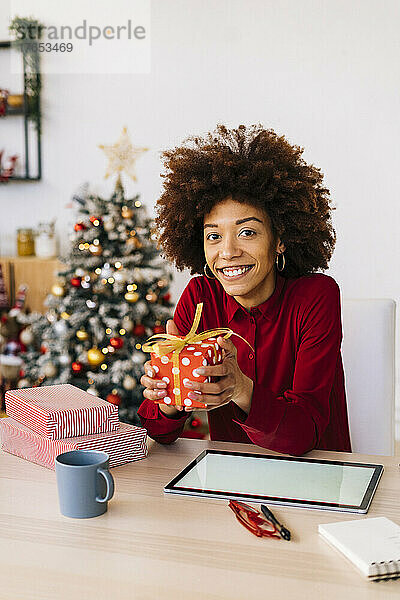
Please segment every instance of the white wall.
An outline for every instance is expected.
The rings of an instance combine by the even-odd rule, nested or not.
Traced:
[[[190,133],[205,133],[221,121],[233,126],[260,122],[305,148],[304,158],[321,168],[337,209],[334,216],[338,240],[330,272],[338,281],[345,297],[400,297],[399,256],[400,129],[398,92],[400,85],[398,22],[400,15],[400,4],[394,0],[213,0],[158,0],[152,2],[152,69],[149,75],[49,75],[44,79],[43,179],[40,183],[12,184],[0,187],[0,253],[14,253],[15,228],[58,216],[58,232],[65,247],[68,233],[65,223],[74,221],[65,207],[77,186],[84,181],[101,183],[106,161],[96,144],[114,142],[125,124],[129,127],[134,143],[151,149],[138,163],[139,182],[129,188],[141,192],[143,201],[151,210],[160,191],[160,151],[178,143]],[[7,131],[0,123],[0,147],[11,147]],[[187,275],[180,275],[174,286],[175,299],[187,280]],[[6,22],[1,22],[0,40],[7,37]],[[2,88],[8,81],[5,70],[1,78]],[[71,10],[78,10],[79,3],[71,3]]]

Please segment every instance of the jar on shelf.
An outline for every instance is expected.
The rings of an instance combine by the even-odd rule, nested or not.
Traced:
[[[29,228],[18,228],[17,231],[17,252],[18,256],[29,256],[34,255],[35,251],[34,237],[33,230]]]
[[[44,258],[54,258],[57,253],[55,230],[55,221],[51,222],[45,223],[40,223],[35,233],[35,253],[37,257]]]

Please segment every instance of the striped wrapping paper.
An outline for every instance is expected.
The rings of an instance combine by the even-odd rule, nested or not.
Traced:
[[[11,418],[2,418],[0,422],[0,443],[3,450],[20,457],[50,469],[55,469],[55,457],[64,452],[78,449],[83,450],[98,450],[105,451],[110,457],[110,468],[147,457],[147,431],[143,428],[121,423],[117,431],[65,439],[51,440],[35,432]]]
[[[70,384],[60,384],[40,387],[10,390],[5,393],[6,414],[38,433],[52,440],[113,431],[117,430],[119,426],[118,407],[92,395]]]

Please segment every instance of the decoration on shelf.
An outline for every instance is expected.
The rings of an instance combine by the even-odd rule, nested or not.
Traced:
[[[30,228],[18,228],[17,231],[17,252],[18,256],[29,256],[34,255],[35,251],[33,230]]]
[[[55,228],[55,220],[49,222],[40,222],[35,232],[35,253],[37,257],[44,258],[54,258],[57,253],[56,243]]]
[[[28,106],[27,115],[29,120],[33,122],[37,131],[40,132],[41,124],[40,97],[41,87],[40,64],[40,52],[38,52],[36,44],[41,38],[43,26],[38,20],[30,18],[23,18],[16,16],[12,21],[8,29],[15,39],[12,46],[19,48],[23,54],[25,70],[24,76],[25,82],[24,91],[27,98]],[[28,36],[29,31],[29,44],[25,41]]]
[[[23,108],[24,104],[24,95],[22,94],[9,94],[7,98],[7,108],[10,109],[19,109]]]
[[[103,361],[104,360],[104,356],[102,352],[96,347],[92,347],[94,348],[89,349],[87,353],[87,357],[88,361],[91,366],[96,366],[100,365]]]

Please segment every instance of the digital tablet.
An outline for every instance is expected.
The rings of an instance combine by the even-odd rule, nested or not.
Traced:
[[[286,505],[300,507],[360,513],[367,512],[384,469],[382,465],[304,458],[212,450],[205,450],[165,486],[164,492],[212,498],[234,499],[260,503]]]

